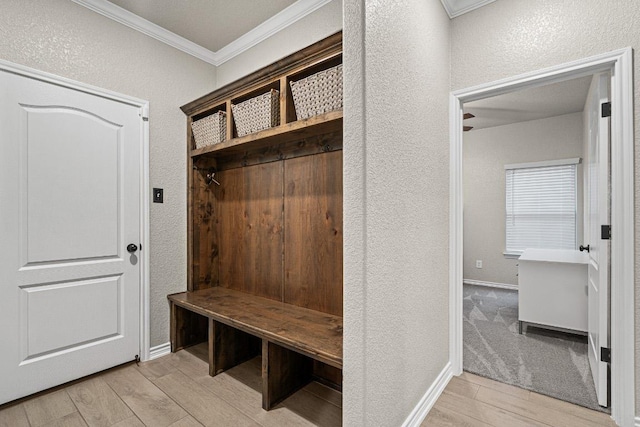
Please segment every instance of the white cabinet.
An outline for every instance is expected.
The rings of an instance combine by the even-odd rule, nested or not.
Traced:
[[[573,250],[526,249],[519,259],[519,310],[520,332],[522,332],[522,321],[541,325],[586,332],[588,303],[587,296],[588,287],[587,274],[588,257],[586,253]]]

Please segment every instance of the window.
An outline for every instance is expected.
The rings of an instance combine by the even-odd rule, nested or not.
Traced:
[[[576,249],[577,213],[577,166],[580,158],[545,162],[510,165],[506,165],[506,255],[521,254],[523,250],[529,248]]]

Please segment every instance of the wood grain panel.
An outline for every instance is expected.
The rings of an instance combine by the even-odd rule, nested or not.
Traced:
[[[218,202],[218,231],[221,250],[220,257],[220,286],[275,300],[282,300],[283,204],[282,200],[283,188],[283,162],[278,162],[219,172],[221,187]]]
[[[269,410],[285,399],[296,391],[308,384],[311,380],[313,364],[313,360],[298,353],[277,345],[266,340],[262,341],[262,406],[265,410]]]
[[[261,343],[259,339],[238,329],[226,325],[209,318],[209,349],[208,353],[209,367],[209,375],[214,376],[237,365],[260,355]]]
[[[342,370],[315,360],[314,359],[313,373],[314,379],[319,382],[335,390],[342,391]]]
[[[218,212],[217,232],[220,248],[219,260],[220,272],[220,286],[237,290],[243,290],[244,284],[244,214],[244,171],[240,169],[219,172],[219,181],[221,185],[217,190],[218,198],[217,202]]]
[[[336,315],[341,316],[343,295],[342,286],[343,279],[342,260],[343,254],[342,151],[333,152],[287,160],[285,164],[285,254],[284,302]]]
[[[245,286],[244,291],[251,294],[282,301],[283,214],[283,162],[244,168],[245,176],[245,198],[246,219],[244,240],[247,251],[245,261]]]
[[[183,348],[203,342],[207,340],[208,323],[207,318],[197,314],[189,310],[186,310],[176,304],[170,303],[170,332],[171,352],[175,352]]]
[[[217,215],[216,208],[216,184],[207,184],[206,175],[209,168],[215,168],[215,161],[211,159],[199,159],[195,166],[198,168],[187,172],[192,175],[191,180],[190,200],[189,204],[193,208],[189,211],[192,231],[191,237],[192,257],[192,290],[205,289],[218,284],[219,276],[218,248],[216,222]]]

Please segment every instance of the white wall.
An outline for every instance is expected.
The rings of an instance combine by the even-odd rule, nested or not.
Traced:
[[[633,0],[602,1],[598,0],[500,0],[452,20],[452,88],[456,90],[487,82],[629,46],[633,47],[637,55],[640,44],[640,2]],[[636,146],[640,136],[640,61],[634,60],[635,120]],[[640,256],[640,216],[636,215],[636,258],[635,274],[636,280],[636,307],[640,307]],[[640,323],[636,321],[636,413],[640,413]],[[636,173],[635,184],[636,197],[635,201],[636,211],[640,211],[640,174]],[[635,149],[636,171],[640,162],[640,150]]]
[[[152,204],[150,216],[151,322],[151,346],[167,343],[169,337],[169,313],[166,295],[184,290],[186,281],[186,150],[185,146],[186,120],[179,106],[212,90],[215,82],[215,67],[205,63],[67,0],[2,0],[0,19],[0,58],[20,64],[150,101],[150,182],[152,187],[162,187],[165,191],[164,204]]]
[[[449,185],[448,97],[449,89],[449,20],[440,2],[419,0],[383,1],[345,0],[344,61],[345,66],[344,187],[344,422],[347,426],[400,426],[448,362],[448,221]]]
[[[234,58],[220,65],[217,70],[217,87],[221,87],[263,67],[335,33],[342,29],[342,0],[333,0],[322,7]]]
[[[517,259],[506,259],[503,255],[505,248],[505,164],[583,157],[583,119],[582,112],[483,129],[479,129],[464,133],[463,167],[464,177],[464,245],[463,278],[468,279],[517,285]],[[577,226],[578,234],[577,238],[578,244],[582,244],[583,218],[583,191],[582,164],[579,164],[577,177],[578,209]],[[483,260],[483,268],[479,269],[475,267],[475,260]]]

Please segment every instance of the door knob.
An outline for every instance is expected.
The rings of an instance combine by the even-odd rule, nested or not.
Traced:
[[[581,245],[580,245],[579,249],[582,253],[582,251],[590,252],[590,245],[585,246]]]
[[[127,246],[127,250],[129,253],[133,253],[137,251],[138,250],[138,246],[132,243]]]

